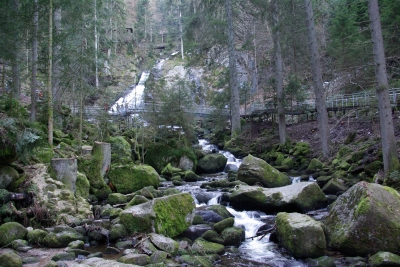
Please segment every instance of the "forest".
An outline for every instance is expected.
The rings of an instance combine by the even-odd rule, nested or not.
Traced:
[[[207,258],[198,265],[187,259],[171,260],[171,255],[224,255],[219,252],[194,252],[196,246],[203,250],[210,245],[193,238],[185,252],[169,251],[156,245],[159,235],[175,240],[185,234],[203,212],[198,210],[198,197],[178,187],[194,181],[208,192],[218,191],[219,206],[234,206],[225,212],[235,218],[234,230],[225,236],[208,221],[217,234],[200,240],[222,244],[224,249],[246,243],[243,239],[232,241],[234,235],[241,235],[234,212],[248,208],[276,216],[268,231],[277,235],[277,243],[298,261],[299,266],[315,266],[304,259],[327,256],[326,250],[338,251],[344,255],[365,257],[365,266],[378,266],[370,256],[381,250],[400,255],[400,245],[384,245],[385,236],[369,248],[364,245],[373,242],[356,231],[368,224],[374,225],[381,221],[341,221],[340,211],[354,209],[354,218],[365,214],[374,216],[380,211],[377,206],[393,210],[393,203],[400,202],[399,122],[400,64],[400,0],[31,0],[1,0],[0,5],[0,265],[12,258],[3,249],[19,239],[49,248],[67,247],[68,243],[60,244],[50,239],[50,231],[36,233],[42,237],[29,238],[26,226],[37,230],[60,225],[86,227],[84,237],[96,240],[89,232],[96,232],[108,241],[113,230],[112,242],[134,237],[143,254],[151,255],[143,245],[148,238],[160,251],[167,251],[169,260],[196,266],[230,265],[229,261]],[[305,216],[321,208],[325,209],[322,251],[296,251],[290,240],[294,234],[287,233],[285,221],[298,220],[292,212]],[[7,240],[8,223],[17,222],[25,236]],[[298,191],[309,192],[311,200],[285,200]],[[138,219],[130,216],[151,203],[148,217]],[[102,217],[119,220],[108,226],[90,224]],[[282,188],[280,205],[274,200],[275,188]],[[345,224],[357,234],[341,237]],[[300,177],[301,185],[286,191],[285,186],[295,186],[292,177]],[[141,265],[124,255],[119,262]],[[334,260],[337,266],[346,266],[344,257]],[[391,221],[400,218],[397,210],[390,215]],[[168,216],[179,212],[178,222]],[[386,228],[398,232],[397,223]],[[212,149],[203,150],[203,139]],[[182,211],[175,211],[172,207],[181,205]],[[241,164],[231,164],[231,156]],[[276,261],[266,266],[280,266]],[[308,236],[302,236],[301,240],[312,239]],[[305,250],[309,244],[300,244]],[[224,176],[211,176],[223,172]]]

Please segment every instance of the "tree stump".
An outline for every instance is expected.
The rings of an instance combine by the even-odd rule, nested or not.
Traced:
[[[55,158],[51,160],[50,165],[50,174],[52,178],[57,180],[63,182],[65,186],[65,188],[75,193],[76,184],[77,176],[77,159],[73,158]]]
[[[109,143],[99,142],[95,142],[92,153],[92,155],[94,155],[98,153],[101,153],[101,162],[102,160],[101,169],[101,175],[104,179],[105,174],[109,171],[111,163],[111,144]]]
[[[93,149],[93,147],[91,146],[82,146],[82,153],[81,151],[82,156],[86,155],[91,154],[91,153]]]

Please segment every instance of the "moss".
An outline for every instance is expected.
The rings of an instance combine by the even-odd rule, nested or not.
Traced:
[[[49,233],[44,230],[39,229],[35,229],[28,232],[27,237],[28,241],[33,244],[42,244],[45,237],[45,236]]]
[[[0,226],[0,247],[2,247],[8,245],[13,241],[17,239],[25,239],[26,236],[28,231],[27,232],[26,228],[19,224],[15,222],[9,222]]]
[[[156,218],[154,222],[154,226],[157,233],[170,237],[174,237],[180,234],[190,226],[192,222],[192,217],[187,217],[187,215],[192,213],[195,208],[194,200],[190,194],[186,193],[175,195],[165,198],[159,198],[154,200],[153,209],[156,215]]]
[[[108,176],[113,185],[118,193],[127,194],[134,192],[148,186],[152,186],[157,188],[159,184],[159,176],[155,169],[150,166],[146,165],[137,165],[129,164],[127,165],[113,165],[110,172]]]
[[[282,153],[278,153],[277,157],[275,161],[275,164],[278,166],[282,165],[282,163],[284,159],[284,154]]]
[[[368,197],[364,197],[359,203],[355,211],[355,216],[361,216],[366,214],[369,213],[370,209],[370,199]]]
[[[111,158],[112,163],[117,163],[115,162],[122,163],[131,163],[132,161],[132,154],[131,147],[128,141],[122,136],[118,136],[114,137],[111,137],[106,141],[111,144]]]
[[[319,170],[323,168],[323,163],[317,159],[315,158],[313,158],[309,164],[307,170],[308,171],[315,171]]]
[[[76,186],[75,193],[76,196],[82,197],[86,199],[89,195],[90,185],[89,181],[86,176],[86,175],[80,172],[77,173],[77,178],[75,186]]]

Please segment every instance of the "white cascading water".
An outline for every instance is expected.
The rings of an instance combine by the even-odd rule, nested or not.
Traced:
[[[203,139],[199,139],[199,144],[204,151],[214,152],[214,151],[224,155],[228,160],[226,166],[233,165],[237,167],[235,168],[239,168],[242,161],[241,159],[237,159],[234,155],[227,151],[219,150],[217,146],[213,144],[210,144],[207,140]]]
[[[143,96],[145,87],[145,83],[147,80],[150,74],[151,73],[147,71],[142,73],[141,77],[137,85],[133,85],[131,86],[132,90],[126,95],[118,99],[110,109],[108,113],[114,115],[121,114],[125,114],[130,110],[143,109],[144,105]]]

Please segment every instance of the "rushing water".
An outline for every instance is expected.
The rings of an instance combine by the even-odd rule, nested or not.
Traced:
[[[275,215],[268,215],[259,211],[237,211],[228,205],[227,209],[235,217],[235,226],[245,229],[246,239],[238,249],[229,250],[222,256],[220,261],[215,265],[220,267],[231,266],[261,266],[284,267],[307,266],[302,262],[294,259],[288,255],[275,243],[269,240],[270,233],[264,236],[256,237],[258,229],[265,224],[273,226],[275,219]],[[200,188],[201,182],[195,183],[188,183],[177,188],[181,191],[186,192],[190,192],[194,198],[197,206],[210,205],[214,205],[219,204],[222,193],[217,191],[208,192],[204,189]],[[231,164],[239,167],[241,163],[241,159],[236,159],[232,154],[226,151],[219,151],[215,145],[209,144],[206,140],[202,139],[199,143],[203,150],[210,152],[222,154],[229,159],[227,165]],[[227,179],[227,174],[225,173],[204,176],[205,180],[210,180]],[[301,177],[293,177],[293,182],[299,182]]]

